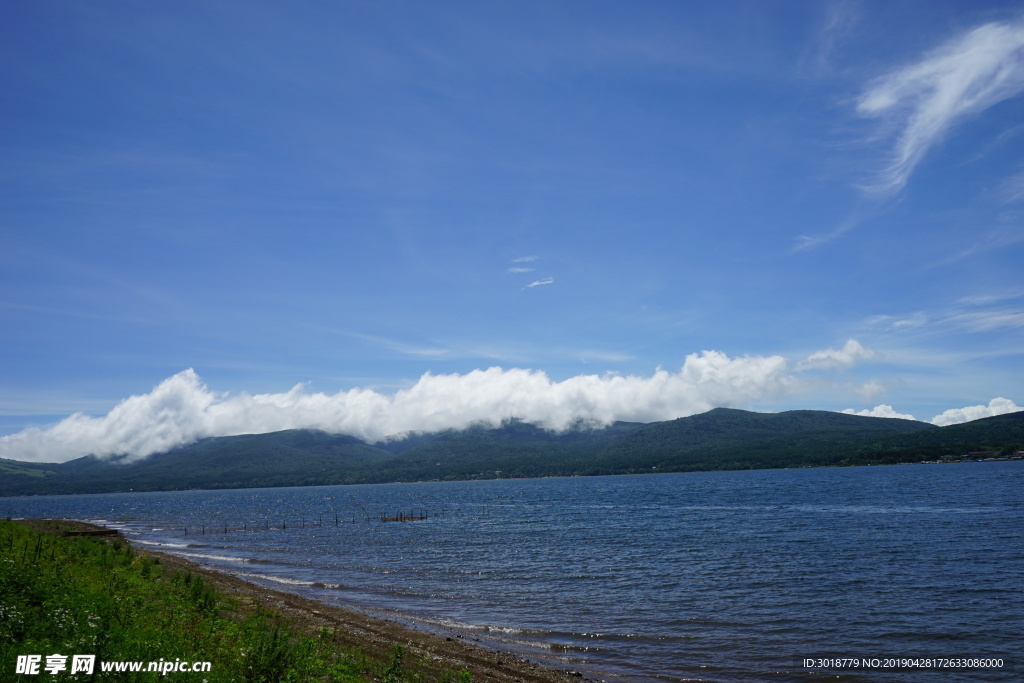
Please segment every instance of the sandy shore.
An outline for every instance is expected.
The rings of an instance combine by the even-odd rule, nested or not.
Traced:
[[[468,670],[476,682],[566,683],[570,681],[595,680],[575,671],[556,671],[510,653],[486,648],[471,642],[461,635],[443,635],[414,629],[402,624],[369,616],[359,612],[326,604],[294,594],[264,587],[224,573],[202,567],[184,558],[134,545],[139,554],[158,557],[162,565],[173,570],[188,570],[201,575],[220,592],[236,597],[243,606],[253,607],[260,606],[279,613],[299,629],[313,636],[323,628],[336,629],[343,646],[359,648],[366,653],[386,660],[390,658],[396,645],[405,646],[408,657],[427,670],[438,675],[445,671]],[[82,530],[103,528],[77,521],[74,525]]]

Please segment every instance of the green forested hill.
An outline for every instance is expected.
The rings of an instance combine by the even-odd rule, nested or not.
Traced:
[[[929,424],[905,420],[864,417],[821,411],[759,413],[730,409],[716,409],[703,414],[657,423],[617,423],[601,428],[581,427],[557,434],[514,419],[497,427],[479,426],[430,434],[414,434],[372,445],[352,437],[307,430],[293,430],[267,434],[212,438],[132,462],[124,458],[102,459],[90,456],[61,464],[0,461],[0,495],[42,494],[341,484],[481,478],[559,476],[705,470],[767,468],[920,461],[981,450],[1015,452],[1024,447],[1024,412],[940,428]]]
[[[731,469],[759,469],[781,467],[836,464],[866,443],[885,439],[897,435],[938,430],[933,425],[909,420],[872,418],[830,412],[801,410],[778,413],[754,413],[740,410],[719,408],[700,415],[648,425],[602,450],[596,464],[615,470],[631,464],[636,470],[655,469],[671,471]]]
[[[375,475],[375,481],[408,481],[430,479],[458,479],[473,478],[559,476],[581,474],[574,463],[591,457],[609,444],[644,427],[642,423],[618,422],[603,428],[581,428],[561,433],[552,432],[517,420],[510,420],[495,429],[477,425],[465,430],[450,430],[418,443],[413,448],[403,449],[401,443],[393,443],[388,446],[402,456],[383,464]]]
[[[240,488],[351,483],[363,480],[352,478],[352,472],[366,469],[395,456],[352,437],[307,430],[290,430],[267,434],[212,438],[134,462],[125,463],[122,459],[104,460],[89,456],[61,464],[46,464],[39,467],[52,473],[44,477],[19,477],[0,475],[0,494],[65,493],[177,490],[207,488]]]
[[[939,458],[946,455],[958,455],[975,451],[993,451],[1006,455],[1024,450],[1024,412],[1017,412],[935,429],[909,435],[894,435],[863,444],[847,459],[846,464],[886,463],[897,462],[914,462]]]

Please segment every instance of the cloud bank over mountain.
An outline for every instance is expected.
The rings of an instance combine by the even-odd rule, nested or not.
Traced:
[[[947,410],[933,418],[931,422],[939,426],[945,426],[1024,410],[1024,408],[1018,406],[1011,400],[1000,397],[991,400],[988,405],[977,405]]]
[[[897,413],[891,405],[881,404],[872,409],[868,409],[857,411],[850,409],[843,410],[842,413],[860,416],[914,420],[917,418],[910,414]]]
[[[1024,409],[1009,399],[999,397],[991,400],[988,405],[977,405],[960,408],[950,409],[932,418],[929,422],[938,426],[946,426],[1020,411]],[[847,414],[862,416],[916,420],[914,415],[899,413],[890,405],[882,404],[870,409],[856,411],[852,409],[846,409],[840,412]]]
[[[77,413],[46,429],[32,428],[0,438],[0,457],[34,462],[61,462],[91,454],[103,457],[126,455],[133,460],[205,438],[306,428],[351,435],[372,442],[413,431],[431,432],[483,423],[495,424],[512,417],[553,430],[564,430],[582,422],[601,426],[618,420],[651,422],[693,415],[718,407],[737,407],[802,391],[814,385],[800,375],[809,370],[847,366],[877,355],[851,339],[842,350],[818,351],[793,364],[781,355],[732,357],[716,350],[689,355],[677,373],[658,368],[651,376],[581,375],[555,382],[540,370],[492,367],[463,374],[425,374],[412,386],[389,395],[366,387],[331,394],[307,392],[301,383],[288,392],[268,394],[228,394],[211,391],[192,368],[161,381],[150,393],[127,397],[102,417]],[[989,407],[979,406],[948,411],[935,419],[941,425],[1019,409],[1007,399],[995,399]],[[858,414],[912,418],[895,412],[889,405]]]
[[[191,368],[166,379],[147,394],[128,397],[101,418],[77,413],[46,429],[32,428],[0,438],[0,457],[22,460],[59,462],[90,454],[102,457],[125,454],[134,459],[209,437],[308,428],[352,435],[372,442],[412,431],[435,431],[516,417],[552,430],[563,430],[581,421],[602,425],[618,420],[649,422],[696,414],[718,406],[736,406],[794,391],[799,382],[783,356],[752,356],[731,358],[721,352],[707,351],[688,356],[678,373],[659,369],[648,377],[611,375],[581,375],[555,382],[540,370],[492,368],[462,374],[424,374],[412,387],[389,394],[361,387],[332,394],[306,392],[301,384],[286,393],[229,395],[212,392]]]

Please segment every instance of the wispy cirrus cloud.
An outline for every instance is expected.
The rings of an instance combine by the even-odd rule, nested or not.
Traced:
[[[512,265],[508,267],[507,272],[514,274],[522,274],[534,272],[537,269],[531,265],[538,260],[538,256],[534,255],[528,255],[510,260]],[[523,290],[553,284],[555,278],[551,277],[545,277],[547,278],[537,279],[522,287]]]
[[[961,298],[946,314],[941,323],[972,332],[988,332],[999,329],[1024,327],[1024,307],[1012,302],[1024,297],[1024,293],[1019,290],[1009,290],[993,294]]]
[[[857,102],[857,112],[863,116],[881,119],[888,124],[896,138],[889,163],[868,190],[881,195],[894,194],[904,187],[910,175],[926,154],[956,124],[1024,91],[1024,23],[989,23],[973,29],[945,43],[919,61],[891,71],[874,80],[864,91]]]
[[[514,264],[508,267],[507,272],[515,274],[520,273],[527,273],[532,272],[536,269],[531,264],[537,261],[538,257],[535,255],[531,255],[512,259],[509,263]]]
[[[943,308],[927,312],[920,311],[902,315],[880,315],[871,317],[865,321],[866,326],[891,332],[907,332],[920,329],[927,329],[937,332],[948,331],[952,328],[962,331],[982,333],[999,329],[1024,328],[1024,308],[1013,302],[1024,297],[1024,290],[1011,289],[1001,292],[963,297]]]
[[[1004,308],[1006,309],[992,309],[981,311],[970,311],[958,313],[949,317],[948,322],[953,325],[974,332],[987,332],[1003,328],[1019,328],[1024,327],[1024,309]]]
[[[400,341],[379,336],[352,332],[343,332],[345,336],[356,338],[377,346],[405,355],[416,357],[424,357],[431,358],[452,355],[453,351],[450,347],[437,345],[433,346],[423,346]]]
[[[1012,288],[1001,291],[983,294],[964,296],[957,300],[958,304],[964,306],[983,306],[1016,299],[1024,298],[1024,288]]]
[[[799,235],[796,242],[792,250],[796,252],[814,249],[841,236],[858,225],[856,220],[847,220],[829,232],[818,235]]]
[[[803,57],[799,65],[801,73],[813,76],[826,74],[833,70],[832,62],[834,54],[860,20],[860,14],[855,2],[851,0],[839,0],[820,4],[823,14],[821,26],[808,51]]]
[[[919,311],[917,312],[901,315],[880,315],[874,316],[865,321],[868,326],[893,331],[898,331],[914,329],[924,326],[929,323],[929,316],[923,312]]]
[[[1024,241],[1024,231],[1017,221],[1001,225],[996,225],[983,233],[978,233],[971,245],[942,259],[928,265],[929,268],[940,268],[965,259],[977,257],[996,250],[1001,250]]]
[[[999,188],[998,193],[999,199],[1003,202],[1009,204],[1024,201],[1024,172],[1021,172],[1004,179]]]

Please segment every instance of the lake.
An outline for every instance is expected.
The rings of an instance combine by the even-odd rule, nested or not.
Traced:
[[[266,584],[434,629],[451,629],[561,668],[575,669],[609,681],[739,681],[840,680],[1012,680],[1024,627],[1024,462],[666,474],[632,476],[9,498],[0,499],[0,512],[13,517],[67,517],[120,527],[131,540]],[[1001,658],[1004,666],[957,671],[806,668],[805,658],[869,659],[916,658]],[[404,522],[381,521],[401,514],[427,518]]]

